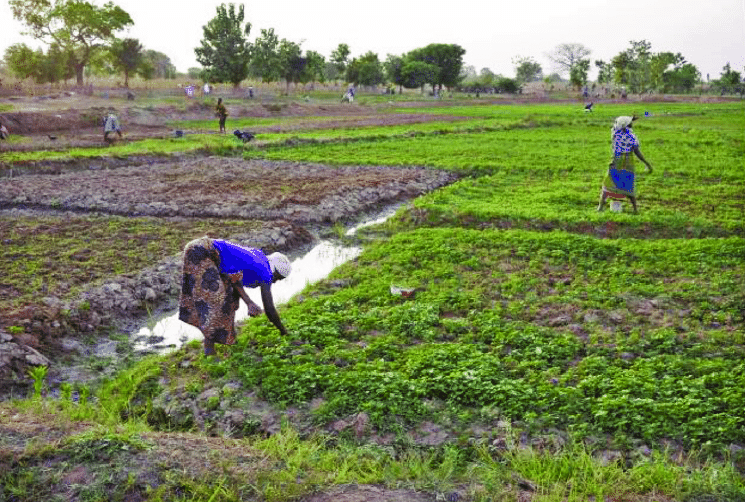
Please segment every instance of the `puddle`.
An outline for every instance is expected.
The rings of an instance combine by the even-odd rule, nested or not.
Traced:
[[[287,302],[306,287],[326,277],[337,267],[355,258],[361,253],[362,249],[354,246],[345,246],[330,240],[322,240],[304,255],[292,261],[292,272],[289,277],[272,285],[273,302],[278,306]],[[203,335],[199,329],[179,320],[176,312],[156,322],[155,326],[142,328],[135,336],[134,350],[164,353],[175,349],[192,340],[203,340]],[[389,208],[367,220],[347,230],[344,235],[352,236],[361,228],[382,223],[391,217],[399,207],[398,206]],[[249,297],[261,307],[262,303],[259,288],[246,288]],[[236,314],[236,321],[244,320],[248,316],[245,304],[241,300],[239,309]]]

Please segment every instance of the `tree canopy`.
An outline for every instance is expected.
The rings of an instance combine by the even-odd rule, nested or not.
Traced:
[[[243,28],[244,14],[244,6],[240,5],[237,11],[233,3],[226,5],[222,4],[216,8],[217,12],[216,16],[203,27],[203,38],[200,46],[194,49],[197,61],[204,67],[202,76],[205,81],[214,82],[229,82],[237,87],[241,81],[248,76],[248,66],[250,51],[250,47],[247,40],[252,25],[247,22]]]
[[[129,87],[129,76],[142,69],[145,62],[142,44],[136,39],[126,38],[121,40],[115,40],[111,47],[110,51],[112,58],[112,65],[124,73],[125,79],[124,86]]]
[[[428,82],[435,86],[439,86],[440,90],[444,86],[449,88],[454,87],[461,81],[461,72],[463,65],[463,55],[467,52],[463,48],[455,44],[431,44],[422,48],[414,49],[405,56],[408,61],[417,61],[438,67],[438,71],[434,81]]]
[[[35,51],[25,44],[20,43],[9,46],[5,51],[4,58],[11,73],[22,79],[31,78],[37,83],[54,83],[72,78],[75,74],[74,69],[71,64],[71,57],[54,42],[45,55],[41,47]]]
[[[591,50],[580,43],[562,43],[555,47],[553,51],[547,55],[549,59],[553,64],[555,69],[560,73],[569,75],[576,64],[585,59],[591,54]]]
[[[524,57],[516,56],[512,61],[515,66],[516,74],[516,81],[524,83],[542,79],[542,68],[540,64],[535,61],[532,57]]]
[[[355,85],[374,86],[381,84],[385,81],[383,66],[379,60],[378,55],[370,51],[359,58],[355,58],[348,64],[346,72],[346,80],[355,84]]]
[[[330,58],[330,62],[333,63],[336,69],[337,73],[341,75],[345,74],[348,62],[348,59],[351,53],[350,49],[348,45],[344,43],[340,43],[335,50],[331,52]]]
[[[674,54],[669,52],[653,53],[651,49],[651,43],[645,40],[630,42],[631,47],[616,55],[611,62],[613,69],[613,78],[617,84],[627,86],[630,92],[641,93],[652,91],[663,92],[687,92],[691,91],[700,78],[700,73],[694,65],[687,63],[681,53]]]
[[[116,32],[134,23],[128,13],[109,1],[102,8],[86,1],[74,0],[8,0],[14,17],[29,28],[28,34],[51,45],[56,44],[61,52],[65,53],[69,58],[70,65],[74,68],[78,85],[84,85],[84,68],[96,52],[108,42],[113,41]]]

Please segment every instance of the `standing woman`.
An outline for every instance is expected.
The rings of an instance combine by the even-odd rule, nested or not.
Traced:
[[[233,345],[236,339],[234,320],[240,297],[247,304],[249,315],[255,316],[264,312],[281,334],[286,336],[287,332],[281,321],[273,302],[271,287],[273,283],[288,276],[291,271],[291,265],[287,257],[280,253],[273,253],[267,256],[259,249],[243,247],[228,241],[205,237],[188,242],[184,250],[182,287],[179,304],[179,319],[200,329],[204,336],[204,355],[215,355],[214,343]],[[248,297],[244,287],[260,287],[263,306],[263,310]]]
[[[608,172],[603,181],[599,206],[597,210],[602,212],[607,198],[617,199],[630,198],[636,214],[637,208],[634,181],[635,183],[634,155],[646,165],[648,173],[652,173],[652,167],[642,154],[639,148],[639,142],[632,130],[632,123],[637,117],[621,116],[616,118],[612,130],[612,139],[613,159],[609,166]]]
[[[222,101],[222,98],[218,98],[218,102],[216,108],[216,115],[219,119],[219,125],[220,133],[225,133],[225,124],[228,113],[226,108]]]

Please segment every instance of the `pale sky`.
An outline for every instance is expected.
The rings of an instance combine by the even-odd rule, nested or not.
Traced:
[[[373,50],[382,62],[388,53],[399,55],[431,43],[455,43],[465,48],[464,63],[480,70],[485,67],[509,77],[515,74],[512,59],[516,56],[532,56],[542,65],[545,75],[553,71],[546,54],[561,43],[580,43],[591,49],[591,60],[601,59],[607,61],[630,46],[629,41],[645,39],[651,43],[653,52],[679,52],[699,69],[703,78],[709,73],[712,79],[719,77],[723,66],[729,61],[734,69],[743,73],[745,64],[745,0],[478,0],[463,0],[444,3],[431,0],[372,0],[368,2],[317,0],[244,1],[247,22],[252,24],[249,40],[253,41],[262,29],[273,28],[278,36],[301,44],[302,50],[315,50],[328,58],[339,43],[349,44],[352,58]],[[145,48],[165,52],[180,72],[198,66],[193,49],[198,46],[203,35],[202,26],[216,15],[216,6],[226,2],[219,0],[114,0],[115,4],[128,11],[135,25],[117,36],[138,38]],[[46,46],[21,34],[25,27],[13,18],[7,0],[0,0],[0,57],[8,45],[23,41],[33,48]],[[105,0],[91,0],[102,6]]]

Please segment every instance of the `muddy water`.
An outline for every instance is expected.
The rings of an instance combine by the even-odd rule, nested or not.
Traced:
[[[330,240],[322,240],[305,254],[292,261],[292,274],[287,278],[272,285],[272,293],[275,305],[280,305],[287,302],[307,286],[327,277],[335,268],[357,257],[363,250],[358,246],[345,246],[338,242]],[[191,340],[202,340],[203,336],[200,330],[179,320],[177,313],[173,313],[153,324],[141,328],[134,338],[134,351],[164,353],[177,348]],[[352,236],[361,228],[382,223],[394,214],[398,207],[392,207],[346,230],[345,235]],[[259,288],[246,289],[249,297],[261,307],[262,304]],[[241,301],[239,310],[236,314],[236,322],[248,318],[246,305]]]

